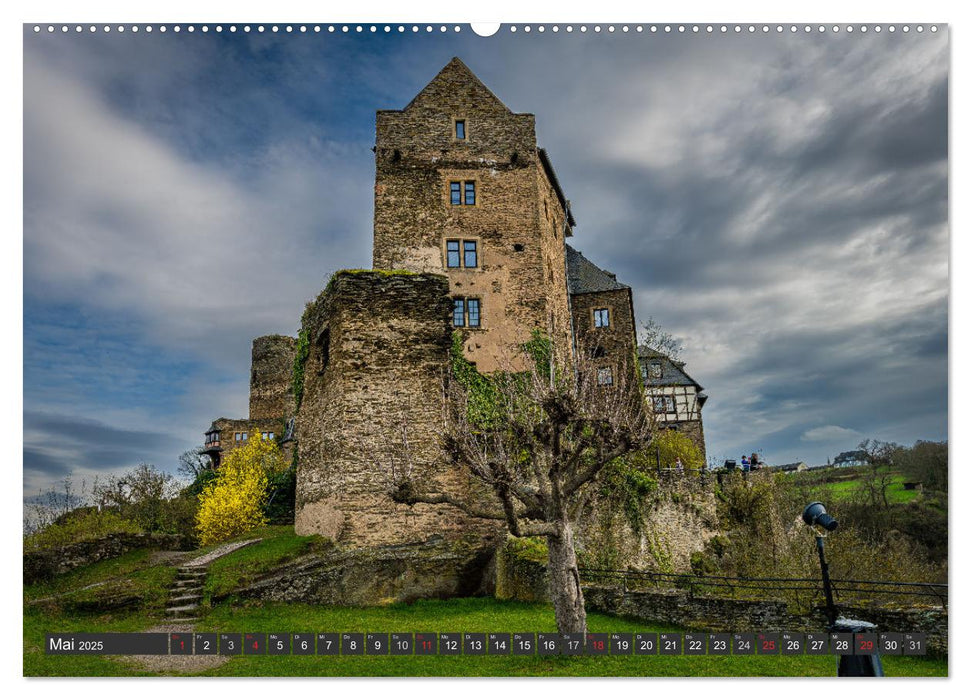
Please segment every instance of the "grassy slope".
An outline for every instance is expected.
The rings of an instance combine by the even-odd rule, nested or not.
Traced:
[[[169,588],[176,575],[175,567],[151,564],[151,551],[135,550],[119,557],[76,569],[54,580],[24,587],[24,675],[44,676],[49,675],[88,676],[121,675],[147,675],[132,671],[108,657],[86,656],[47,656],[43,650],[45,635],[52,632],[137,632],[159,623]],[[76,612],[77,606],[91,606],[120,594],[137,596],[140,601],[137,608],[96,612]],[[103,586],[77,590],[101,581],[109,582]]]
[[[818,496],[821,500],[834,503],[849,500],[860,486],[862,481],[862,468],[845,468],[843,469],[824,470],[817,472],[804,472],[792,476],[800,482],[813,485],[818,491]],[[887,497],[890,504],[903,504],[917,499],[921,493],[915,490],[905,490],[903,485],[909,478],[895,471],[887,489]]]
[[[273,570],[283,563],[291,560],[309,551],[316,546],[322,546],[322,538],[315,536],[298,536],[294,534],[292,526],[268,526],[247,534],[245,538],[262,537],[263,541],[248,546],[233,552],[212,562],[209,568],[209,574],[204,589],[206,603],[214,596],[224,596],[252,581],[260,575]]]
[[[235,657],[204,675],[239,676],[494,676],[523,675],[610,676],[834,676],[836,657],[589,657],[571,658],[515,657],[288,657]],[[548,605],[496,601],[488,597],[362,608],[347,608],[292,604],[236,605],[230,600],[209,609],[196,628],[201,631],[251,632],[432,631],[554,632],[553,612]],[[70,612],[65,606],[46,604],[24,607],[24,674],[32,676],[93,676],[146,675],[112,657],[46,656],[42,650],[46,632],[142,631],[161,622],[160,610],[175,568],[150,564],[148,552],[133,552],[121,557],[79,569],[51,583],[26,588],[24,602],[68,591],[103,579],[130,580],[149,601],[141,609],[91,613]],[[312,539],[293,536],[292,528],[267,528],[262,531],[266,541],[241,550],[213,563],[210,588],[229,586],[232,581],[246,580],[267,568],[266,562],[288,560],[315,545]],[[883,661],[888,676],[946,676],[947,659],[890,656]],[[682,631],[676,628],[591,613],[588,626],[592,632]]]

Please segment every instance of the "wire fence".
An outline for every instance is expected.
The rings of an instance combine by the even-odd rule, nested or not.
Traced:
[[[592,568],[579,568],[582,582],[620,585],[626,590],[665,590],[684,591],[693,596],[708,595],[739,599],[755,600],[772,598],[785,600],[806,608],[825,600],[821,579],[804,578],[760,578],[666,573]],[[833,579],[831,583],[837,603],[849,603],[938,604],[947,609],[948,601],[948,585],[941,583],[857,580],[851,579]]]

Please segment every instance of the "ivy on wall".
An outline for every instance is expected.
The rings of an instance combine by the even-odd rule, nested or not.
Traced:
[[[474,365],[466,359],[463,350],[463,338],[461,332],[453,330],[450,355],[452,375],[467,392],[467,404],[468,418],[473,425],[483,428],[496,427],[501,417],[499,393],[492,378],[480,373]]]
[[[294,396],[296,409],[299,409],[302,399],[304,387],[304,375],[305,365],[309,355],[310,349],[309,334],[305,327],[301,327],[298,333],[293,367],[292,380],[292,388]]]

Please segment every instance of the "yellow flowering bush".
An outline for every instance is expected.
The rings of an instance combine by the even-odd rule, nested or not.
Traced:
[[[200,505],[196,518],[196,525],[201,545],[220,542],[265,524],[266,520],[263,511],[267,496],[268,475],[281,471],[285,466],[280,449],[274,440],[263,439],[259,431],[253,431],[244,445],[232,451],[219,468],[217,477],[205,487],[199,496]]]
[[[680,457],[683,469],[701,469],[704,465],[704,459],[701,451],[692,439],[683,433],[673,430],[662,430],[654,437],[653,446],[657,451],[661,467],[673,468]]]

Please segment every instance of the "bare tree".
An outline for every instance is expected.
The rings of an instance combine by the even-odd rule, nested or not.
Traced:
[[[205,473],[212,470],[212,462],[209,456],[203,453],[203,448],[200,446],[185,451],[178,457],[179,465],[177,473],[192,482]]]
[[[886,442],[869,438],[859,442],[858,449],[865,453],[868,464],[873,467],[890,465],[892,463],[894,454],[900,449],[900,445],[894,442]]]
[[[887,467],[892,463],[894,454],[899,450],[900,446],[893,442],[885,442],[873,439],[866,439],[859,443],[858,448],[865,454],[868,468],[864,470],[858,489],[865,503],[871,506],[889,509],[889,503],[887,492],[896,475]]]
[[[452,462],[465,466],[493,493],[492,503],[469,503],[447,492],[435,492],[409,475],[413,471],[400,468],[391,497],[401,503],[448,503],[473,516],[503,521],[513,536],[541,536],[547,540],[549,584],[558,629],[563,633],[586,633],[586,619],[575,550],[573,525],[604,468],[616,459],[647,446],[653,433],[652,415],[647,410],[637,372],[624,361],[608,366],[580,356],[577,367],[558,367],[550,341],[536,335],[524,348],[529,370],[481,375],[460,355],[453,354],[452,370],[447,382],[444,448]]]
[[[640,347],[645,347],[666,356],[674,362],[680,361],[683,345],[681,341],[662,328],[651,316],[638,332],[638,343]]]

